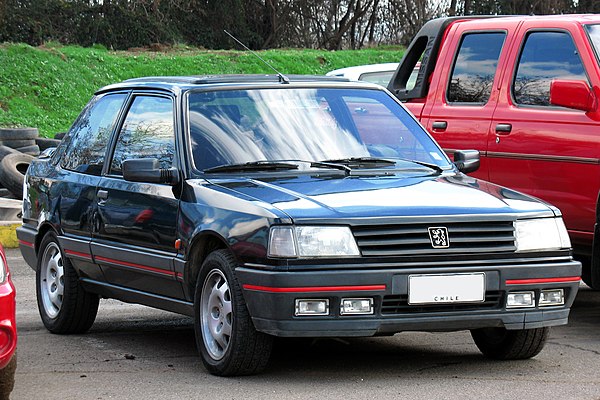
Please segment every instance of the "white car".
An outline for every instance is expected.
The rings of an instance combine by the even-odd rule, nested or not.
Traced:
[[[331,76],[345,77],[351,80],[358,80],[365,81],[381,85],[382,86],[387,87],[399,64],[400,63],[382,63],[378,64],[375,64],[356,66],[339,69],[328,72],[326,75]],[[417,76],[420,66],[420,61],[415,67],[407,83],[406,88],[407,90],[411,90],[415,85]]]
[[[360,80],[378,84],[382,86],[387,86],[399,64],[397,63],[383,63],[377,64],[356,66],[339,69],[331,71],[326,74],[328,76],[335,76],[344,77],[353,80]]]

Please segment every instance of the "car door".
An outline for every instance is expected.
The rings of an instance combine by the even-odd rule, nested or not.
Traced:
[[[515,43],[515,60],[508,65],[509,74],[505,77],[498,107],[493,118],[493,126],[505,125],[511,128],[505,132],[491,132],[488,151],[491,181],[538,197],[560,208],[562,212],[574,246],[582,245],[591,247],[596,201],[600,184],[600,167],[598,161],[598,151],[600,144],[598,113],[581,111],[550,105],[550,84],[553,79],[560,79],[584,81],[591,87],[598,87],[597,75],[589,61],[596,58],[586,46],[576,45],[587,40],[581,29],[541,28],[530,22],[523,25],[520,40]]]
[[[95,261],[101,265],[108,282],[126,288],[176,298],[183,298],[183,292],[174,268],[178,199],[172,186],[164,184],[125,181],[122,172],[122,164],[127,159],[154,158],[159,160],[162,168],[169,168],[177,165],[175,147],[174,98],[158,94],[134,93],[123,121],[114,141],[112,157],[97,188],[92,249]]]
[[[509,40],[511,29],[517,22],[511,22],[509,26],[490,20],[485,30],[471,30],[467,24],[454,27],[450,47],[457,49],[455,54],[448,53],[446,59],[439,61],[439,67],[448,71],[437,78],[445,81],[432,82],[432,86],[437,85],[440,89],[435,93],[432,107],[423,111],[422,123],[451,158],[456,150],[477,149],[482,156],[480,169],[471,175],[484,179],[488,179],[486,152],[491,120],[496,105],[498,93],[497,84],[502,73],[502,66],[506,59],[505,45]]]
[[[101,178],[101,174],[105,161],[107,147],[121,110],[129,94],[122,92],[95,96],[82,112],[59,147],[57,175],[51,189],[52,196],[57,203],[59,223],[62,231],[59,239],[66,256],[70,258],[82,277],[100,281],[104,280],[101,269],[93,263],[90,248],[92,216],[95,205],[95,192]]]

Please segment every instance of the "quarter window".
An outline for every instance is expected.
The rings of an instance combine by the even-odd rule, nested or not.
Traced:
[[[127,96],[126,94],[113,94],[95,98],[86,106],[70,131],[65,141],[66,150],[61,161],[62,168],[73,171],[95,175],[100,175],[104,164],[106,148],[121,108]]]
[[[116,175],[122,175],[122,162],[128,159],[151,158],[158,159],[162,168],[170,168],[173,162],[174,154],[174,139],[173,108],[171,99],[161,97],[139,96],[134,99],[127,116],[120,131],[113,158],[110,173]]]
[[[570,35],[565,32],[533,32],[528,35],[520,57],[512,90],[516,103],[524,105],[550,106],[550,83],[554,79],[583,80],[587,81],[587,77],[576,47]]]
[[[506,34],[501,32],[494,33],[483,33],[467,34],[463,38],[454,64],[446,100],[450,103],[470,103],[485,104],[489,99],[498,62]]]

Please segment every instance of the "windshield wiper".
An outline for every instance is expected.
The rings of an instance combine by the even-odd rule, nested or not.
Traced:
[[[371,157],[350,157],[352,158],[332,159],[320,161],[323,163],[342,165],[349,167],[360,168],[370,168],[378,166],[388,166],[395,165],[396,162],[388,159],[377,158]]]
[[[435,164],[416,160],[406,159],[401,159],[399,160],[404,161],[420,165],[431,169],[439,173],[443,173],[443,169],[439,166]]]
[[[287,170],[298,169],[298,165],[294,163],[281,162],[271,161],[255,161],[251,162],[236,164],[222,165],[209,168],[202,170],[206,173],[223,172],[257,171],[270,171]]]
[[[310,162],[310,166],[313,167],[320,167],[327,168],[336,169],[344,171],[346,175],[349,175],[352,169],[349,166],[341,164],[325,161],[312,161],[314,162]]]

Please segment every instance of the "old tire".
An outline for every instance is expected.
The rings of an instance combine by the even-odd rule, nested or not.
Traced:
[[[0,161],[6,156],[10,154],[20,153],[19,152],[19,151],[15,149],[8,147],[9,146],[0,145]]]
[[[244,300],[241,288],[234,273],[235,261],[231,253],[226,250],[218,250],[211,253],[204,262],[196,285],[194,305],[195,309],[195,334],[197,346],[204,365],[210,373],[220,376],[232,376],[256,374],[264,370],[269,360],[273,344],[273,337],[257,331],[254,327]]]
[[[53,333],[69,334],[86,332],[92,325],[96,317],[99,303],[99,296],[86,291],[82,286],[78,276],[69,259],[65,257],[61,249],[56,235],[52,232],[48,232],[43,239],[40,248],[36,273],[36,286],[38,307],[41,318],[46,328]]]
[[[17,198],[21,199],[23,194],[23,186],[25,174],[31,162],[34,158],[30,155],[19,153],[7,154],[0,162],[0,184],[11,191]]]
[[[35,141],[37,145],[38,145],[40,150],[45,150],[49,148],[56,147],[60,144],[61,140],[48,138],[37,138]]]
[[[17,366],[17,354],[15,353],[9,363],[6,367],[0,370],[0,400],[8,400],[12,391],[14,387],[14,381],[15,373]]]
[[[15,149],[23,154],[27,154],[36,157],[34,156],[38,156],[40,153],[40,149],[38,145],[30,145],[32,146],[28,146]]]
[[[527,359],[536,356],[543,348],[547,339],[550,328],[545,327],[543,328],[516,330],[507,330],[504,328],[487,328],[472,330],[471,333],[475,343],[481,352],[488,358],[500,360],[506,360]]]
[[[7,146],[14,149],[35,145],[35,140],[33,139],[20,139],[18,140],[4,140],[0,141],[0,144]]]
[[[38,137],[39,133],[37,128],[0,128],[0,141],[9,140],[19,140],[34,139]]]

